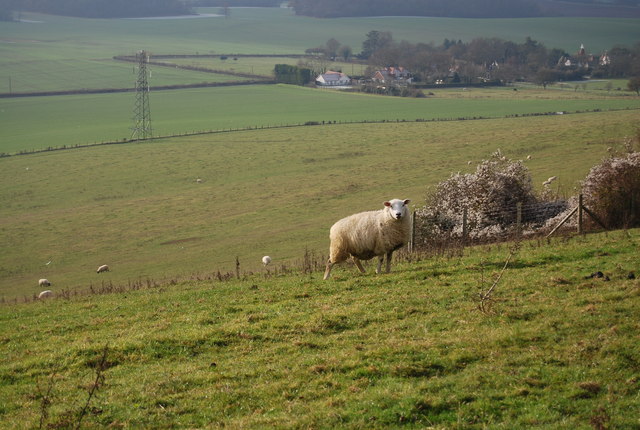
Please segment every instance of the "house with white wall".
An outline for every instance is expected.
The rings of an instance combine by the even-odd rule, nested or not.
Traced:
[[[341,72],[332,71],[328,71],[322,74],[317,77],[315,81],[317,86],[347,86],[351,84],[351,79],[345,74]]]

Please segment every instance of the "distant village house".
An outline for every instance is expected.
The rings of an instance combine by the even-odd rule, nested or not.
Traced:
[[[317,77],[315,81],[317,86],[347,86],[351,84],[351,79],[345,74],[341,72],[332,71],[328,71],[322,74]]]
[[[409,71],[403,67],[388,67],[376,71],[371,79],[375,82],[391,84],[392,83],[411,83],[412,79]]]
[[[606,66],[612,62],[606,51],[598,58],[592,54],[587,54],[587,53],[583,44],[582,43],[576,54],[572,56],[568,55],[562,56],[558,61],[558,66],[563,66],[567,68],[583,68],[585,69],[590,68],[597,64],[601,66]]]

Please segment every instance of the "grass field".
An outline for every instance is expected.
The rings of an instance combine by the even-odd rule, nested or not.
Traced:
[[[151,92],[150,101],[155,135],[318,122],[323,125],[231,131],[0,157],[0,427],[5,428],[292,428],[639,428],[640,355],[637,317],[640,299],[638,262],[639,230],[522,243],[482,313],[478,293],[486,292],[515,248],[504,245],[472,248],[446,258],[415,255],[398,263],[390,275],[359,274],[349,266],[335,268],[331,282],[320,281],[321,273],[297,271],[305,252],[321,267],[328,247],[328,228],[338,219],[358,211],[376,209],[388,198],[411,198],[412,208],[421,207],[426,191],[455,172],[468,172],[498,149],[509,158],[525,160],[536,186],[554,175],[560,195],[573,195],[589,169],[638,130],[640,99],[617,89],[625,83],[592,83],[575,87],[436,90],[423,100],[341,93],[280,85]],[[522,43],[526,37],[572,52],[582,43],[593,52],[640,40],[638,20],[574,19],[474,20],[402,18],[313,19],[293,16],[287,9],[233,9],[231,17],[181,20],[93,20],[24,14],[23,19],[42,22],[0,23],[0,91],[118,86],[133,78],[132,67],[110,59],[145,49],[157,54],[298,54],[333,37],[357,51],[369,30],[391,31],[395,39],[438,44],[445,38],[499,37]],[[123,93],[0,99],[0,154],[129,139],[135,96]],[[153,67],[152,85],[212,81],[214,75]],[[52,282],[53,300],[21,303],[41,290],[36,281],[44,276]],[[238,60],[225,66],[267,72],[268,62]],[[237,260],[242,279],[220,282],[217,277],[235,272]],[[274,259],[267,271],[260,263],[265,253]],[[466,117],[483,120],[416,122]],[[110,264],[111,272],[95,274],[100,264]],[[522,116],[563,110],[567,115]],[[588,276],[602,270],[610,282]]]
[[[287,9],[233,8],[230,17],[175,20],[128,20],[124,19],[108,20],[82,19],[31,14],[24,14],[22,18],[38,23],[0,23],[0,38],[3,42],[2,49],[22,57],[26,55],[69,58],[110,58],[114,55],[133,53],[142,48],[158,54],[168,53],[203,54],[217,53],[234,54],[302,54],[305,49],[324,44],[331,36],[359,53],[366,35],[370,30],[390,31],[396,40],[440,44],[444,39],[470,41],[476,37],[496,37],[521,43],[529,36],[550,48],[557,47],[573,53],[583,42],[587,50],[598,53],[617,44],[631,45],[637,42],[640,36],[636,19],[578,18],[489,19],[469,19],[406,17],[319,19],[295,16]],[[202,12],[217,12],[203,7]],[[5,57],[2,61],[11,61]]]
[[[5,252],[0,255],[0,296],[13,297],[37,292],[37,278],[48,277],[57,288],[82,288],[105,281],[121,283],[149,278],[162,279],[234,269],[237,255],[245,271],[259,268],[261,255],[268,254],[281,263],[300,258],[306,248],[317,253],[326,253],[328,227],[336,220],[355,211],[375,209],[386,199],[396,197],[413,199],[413,206],[420,206],[427,187],[433,186],[454,172],[468,170],[499,148],[510,158],[523,159],[532,154],[528,164],[536,184],[553,175],[558,175],[561,193],[573,194],[576,183],[607,154],[607,146],[620,147],[623,137],[635,135],[638,116],[636,110],[582,114],[471,121],[420,123],[344,124],[226,133],[159,140],[145,143],[104,146],[4,158],[0,160],[0,232]],[[107,263],[114,269],[107,276],[96,277],[95,267]]]
[[[562,111],[573,112],[580,111],[640,108],[640,99],[614,91],[610,94],[603,91],[560,91],[528,89],[515,92],[508,88],[493,90],[433,90],[434,96],[418,99],[353,94],[283,85],[253,85],[246,87],[203,88],[187,90],[151,92],[150,97],[151,115],[154,135],[159,136],[202,131],[303,124],[309,121],[324,122],[383,121],[405,121],[483,117],[490,118]],[[135,93],[119,93],[7,99],[0,99],[0,117],[2,121],[0,132],[0,152],[12,154],[21,151],[125,139],[131,137],[131,132]]]
[[[65,91],[87,89],[134,88],[137,77],[137,70],[132,63],[127,63],[110,59],[82,60],[62,59],[57,61],[45,60],[36,60],[28,62],[18,62],[9,64],[3,71],[5,75],[0,92],[5,93],[22,93],[56,91]],[[207,82],[218,82],[241,81],[245,79],[228,75],[185,70],[167,67],[154,67],[150,78],[154,86],[162,86],[184,84],[193,84]]]
[[[246,57],[238,56],[225,59],[218,57],[188,58],[166,59],[160,60],[180,65],[200,67],[216,70],[222,70],[237,73],[256,74],[268,77],[274,77],[274,68],[276,64],[289,64],[296,65],[300,60],[296,58],[286,57]],[[352,76],[363,76],[365,72],[367,65],[358,63],[339,61],[326,61],[322,62],[328,70],[341,71]]]
[[[45,91],[134,86],[133,66],[111,60],[116,55],[130,55],[142,49],[158,54],[301,54],[307,48],[324,44],[331,36],[350,46],[357,52],[367,32],[373,29],[392,32],[397,40],[440,43],[444,38],[469,40],[474,37],[499,37],[520,42],[530,36],[550,46],[560,46],[570,52],[581,43],[597,52],[617,44],[633,44],[640,35],[637,20],[613,19],[597,20],[597,32],[593,31],[594,19],[468,20],[424,18],[365,18],[320,20],[294,16],[289,10],[238,8],[227,18],[144,20],[96,20],[29,14],[21,16],[26,22],[0,23],[0,92]],[[438,91],[432,100],[409,100],[314,92],[300,88],[253,87],[161,92],[151,95],[152,122],[156,135],[170,135],[201,131],[304,123],[308,121],[354,121],[405,120],[468,117],[499,117],[512,114],[603,109],[637,108],[639,100],[628,97],[616,98],[620,92],[564,96],[561,102],[543,93],[533,92],[531,96],[480,95]],[[11,153],[21,151],[126,139],[131,136],[134,95],[117,94],[25,99],[0,99],[0,152]],[[233,77],[153,66],[150,82],[155,86],[237,80]],[[212,66],[262,74],[271,73],[273,63],[269,60],[240,58],[234,61],[209,60]],[[362,73],[354,67],[335,64],[349,73]]]
[[[333,38],[359,52],[367,33],[372,30],[390,31],[396,40],[440,44],[445,39],[470,41],[476,37],[497,37],[521,43],[529,36],[550,48],[557,47],[574,53],[582,43],[591,52],[597,54],[618,44],[630,46],[640,40],[639,20],[624,19],[547,18],[486,20],[393,17],[381,18],[317,19],[295,16],[287,9],[235,8],[229,18],[142,20],[115,19],[111,20],[82,19],[23,13],[22,19],[32,22],[0,22],[0,93],[59,88],[65,89],[76,80],[81,87],[102,88],[101,81],[119,86],[124,82],[129,84],[127,67],[112,63],[115,55],[132,55],[143,48],[153,54],[303,54],[305,49],[318,46]],[[181,72],[186,83],[201,78],[191,72]],[[173,75],[160,78],[173,82]],[[261,68],[260,64],[248,67]]]
[[[468,249],[456,258],[428,258],[396,265],[391,275],[358,274],[351,268],[336,270],[334,280],[322,282],[320,273],[265,276],[258,274],[239,281],[191,281],[117,294],[84,296],[0,307],[2,358],[0,362],[0,420],[5,428],[71,428],[81,421],[84,428],[325,428],[348,429],[377,428],[446,428],[469,429],[500,428],[637,428],[640,424],[640,338],[636,316],[640,307],[640,281],[627,278],[629,272],[639,273],[640,230],[577,237],[523,243],[493,291],[487,314],[478,311],[479,297],[497,277],[509,253],[506,245]],[[603,271],[611,281],[589,277],[595,271]]]

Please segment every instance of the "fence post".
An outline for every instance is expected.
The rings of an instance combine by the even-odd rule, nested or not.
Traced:
[[[582,234],[583,230],[583,193],[579,194],[578,203],[578,217],[577,232],[578,234]]]
[[[409,245],[408,248],[409,253],[413,253],[414,251],[415,232],[416,226],[415,228],[416,212],[414,211],[413,210],[412,215],[411,228]]]

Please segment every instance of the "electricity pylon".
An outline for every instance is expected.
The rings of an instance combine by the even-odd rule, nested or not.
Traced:
[[[152,137],[151,119],[150,115],[149,98],[149,85],[148,81],[149,75],[148,64],[150,54],[143,50],[136,53],[137,67],[136,96],[134,111],[134,125],[132,135],[132,139],[136,140],[145,139]]]

